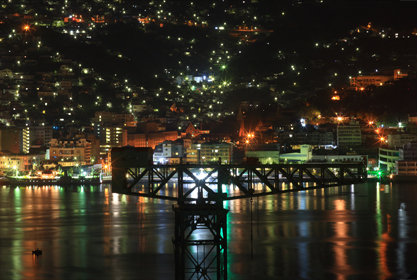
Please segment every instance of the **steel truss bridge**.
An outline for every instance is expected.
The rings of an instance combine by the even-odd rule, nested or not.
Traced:
[[[112,150],[112,191],[117,193],[176,201],[172,208],[175,214],[175,227],[173,241],[175,248],[175,262],[176,274],[175,279],[227,279],[227,210],[223,208],[223,201],[228,200],[247,198],[312,189],[365,182],[367,178],[366,163],[330,164],[313,163],[301,164],[273,164],[269,165],[251,164],[224,165],[220,164],[200,165],[181,164],[177,165],[155,165],[149,164],[149,152],[135,148],[119,148]],[[212,238],[201,240],[195,239],[195,235],[201,233]],[[233,186],[235,191],[227,193],[223,190],[224,185]],[[203,247],[203,255],[198,251],[198,247]],[[168,183],[175,183],[175,187],[168,186]],[[255,187],[260,184],[264,187]]]

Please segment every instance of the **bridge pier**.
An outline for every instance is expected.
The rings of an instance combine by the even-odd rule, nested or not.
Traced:
[[[227,279],[227,215],[228,211],[218,204],[213,204],[200,203],[196,204],[179,204],[173,205],[173,210],[175,214],[175,227],[173,241],[175,248],[175,280],[192,279],[216,279],[220,280]],[[202,239],[195,239],[194,234],[202,234],[210,238]]]

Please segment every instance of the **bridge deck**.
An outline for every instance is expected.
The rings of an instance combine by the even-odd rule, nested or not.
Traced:
[[[127,165],[119,164],[113,165],[112,178],[113,192],[126,193],[134,195],[180,201],[193,201],[197,200],[212,201],[227,200],[289,192],[347,184],[360,183],[367,180],[366,165],[362,163],[334,164],[308,163],[306,164],[275,164],[267,165],[253,164],[221,165],[217,164],[203,165],[186,164],[178,165],[150,165],[142,167],[131,167]],[[222,190],[222,185],[233,185],[239,190],[231,194],[225,194]],[[176,183],[176,192],[166,191],[170,182]],[[264,188],[254,188],[254,184],[263,184]],[[199,192],[199,197],[192,195],[195,190]],[[126,180],[128,176],[133,180]],[[286,187],[282,184],[291,186]]]

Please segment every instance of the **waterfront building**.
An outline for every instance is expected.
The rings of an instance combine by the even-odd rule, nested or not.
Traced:
[[[399,159],[396,163],[396,174],[399,175],[404,175],[408,176],[413,175],[417,175],[417,142],[410,142],[406,144],[401,148],[399,150]]]
[[[379,169],[384,170],[385,170],[391,173],[395,171],[396,165],[396,161],[399,160],[399,150],[397,149],[391,149],[379,148],[379,158],[378,163]]]
[[[49,159],[54,160],[58,160],[62,166],[70,166],[87,165],[91,164],[91,142],[86,139],[66,139],[60,140],[56,139],[52,139],[50,143],[49,155]]]
[[[10,175],[12,176],[21,175],[25,175],[30,174],[31,171],[39,168],[41,161],[45,159],[45,154],[16,154],[2,153],[0,156],[0,176]]]

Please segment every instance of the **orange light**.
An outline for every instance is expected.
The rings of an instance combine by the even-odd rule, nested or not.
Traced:
[[[381,137],[380,140],[383,141],[386,139],[383,137]]]
[[[26,31],[28,31],[30,29],[29,25],[24,25],[23,29]]]
[[[246,143],[249,143],[249,140],[246,140]]]
[[[379,130],[379,129],[376,129],[375,131],[378,135],[380,131]]]
[[[364,87],[361,87],[360,90],[363,91],[364,91]]]

